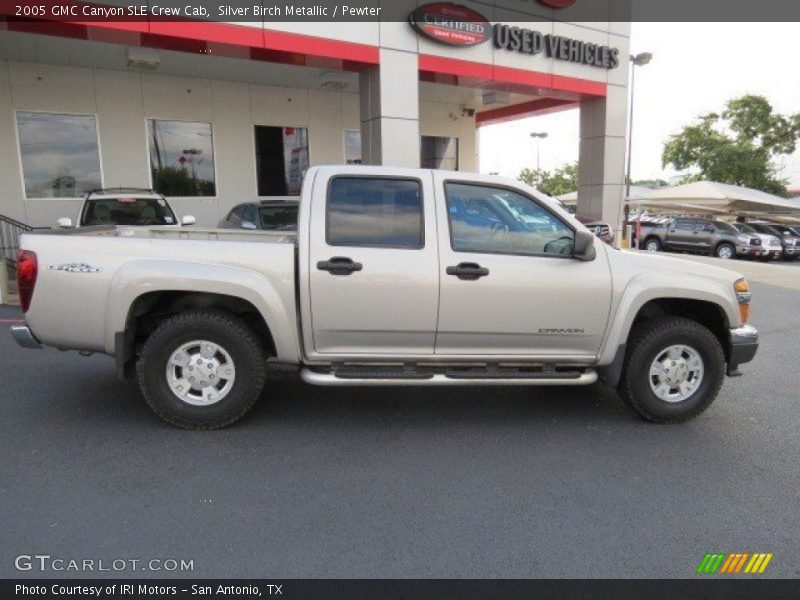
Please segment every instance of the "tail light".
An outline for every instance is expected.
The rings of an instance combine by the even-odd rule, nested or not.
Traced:
[[[34,252],[26,250],[19,250],[17,257],[17,284],[21,307],[23,312],[27,312],[29,308],[37,278],[38,270],[37,256]]]
[[[749,312],[751,297],[748,282],[744,279],[739,279],[734,285],[734,287],[739,307],[740,316],[743,324],[747,323],[749,318]]]

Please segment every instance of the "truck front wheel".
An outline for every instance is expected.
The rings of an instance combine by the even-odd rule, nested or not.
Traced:
[[[654,237],[655,238],[650,238],[646,240],[645,245],[645,250],[649,252],[658,252],[662,250],[662,245],[659,239]]]
[[[721,243],[716,249],[715,253],[717,258],[726,259],[734,259],[736,256],[736,251],[735,247],[731,244],[727,243]]]
[[[658,423],[679,423],[693,418],[708,408],[717,395],[724,379],[725,361],[723,350],[716,336],[708,329],[695,321],[678,317],[660,317],[644,321],[632,332],[618,392],[623,400],[646,420]]]
[[[164,420],[174,425],[189,429],[216,429],[232,424],[250,410],[262,392],[266,377],[266,357],[257,337],[244,321],[232,315],[222,312],[204,310],[177,314],[165,320],[154,330],[145,343],[137,361],[137,375],[140,388],[149,406]]]

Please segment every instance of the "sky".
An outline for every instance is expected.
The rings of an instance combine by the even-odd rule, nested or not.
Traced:
[[[662,170],[661,155],[665,140],[703,113],[723,110],[727,99],[750,93],[766,96],[777,111],[785,114],[800,112],[800,73],[794,65],[800,33],[800,23],[632,23],[631,53],[652,52],[654,57],[649,65],[636,68],[632,169],[632,180],[659,178],[668,180],[678,174],[668,168]],[[548,138],[540,142],[540,164],[542,169],[551,170],[578,159],[579,115],[577,109],[480,128],[480,172],[494,172],[515,177],[523,167],[536,167],[536,140],[529,138],[529,132],[548,132]],[[800,187],[800,152],[778,160],[782,177],[790,180],[790,187]]]

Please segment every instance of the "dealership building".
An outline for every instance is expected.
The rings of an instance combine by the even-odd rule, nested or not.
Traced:
[[[480,128],[491,124],[569,109],[580,110],[579,215],[618,226],[623,188],[627,124],[630,22],[576,22],[576,5],[562,0],[499,0],[462,6],[440,2],[415,9],[406,21],[320,22],[239,21],[219,22],[20,20],[3,7],[0,24],[0,214],[34,226],[52,226],[60,216],[76,217],[83,193],[92,188],[118,186],[153,187],[166,195],[178,215],[193,214],[201,226],[214,226],[234,204],[246,201],[297,196],[305,169],[310,165],[356,163],[477,171]]]

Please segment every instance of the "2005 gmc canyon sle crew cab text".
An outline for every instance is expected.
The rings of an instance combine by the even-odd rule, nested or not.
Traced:
[[[359,166],[310,168],[303,184],[297,232],[115,227],[23,235],[18,264],[18,284],[27,324],[12,327],[16,341],[27,347],[49,346],[113,355],[122,378],[136,376],[146,401],[165,421],[187,428],[217,428],[233,423],[254,405],[276,364],[297,367],[305,382],[322,385],[586,385],[600,379],[617,387],[623,400],[646,419],[657,422],[682,422],[702,412],[715,398],[726,376],[755,356],[758,332],[747,323],[750,295],[746,281],[731,271],[665,257],[619,251],[608,247],[556,203],[517,181],[457,172]]]

